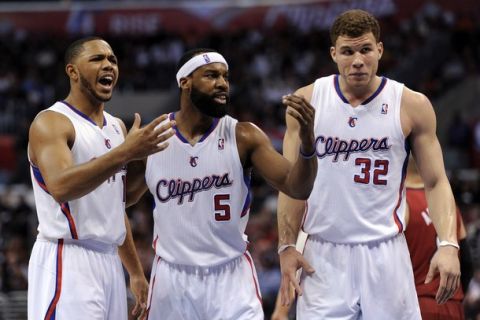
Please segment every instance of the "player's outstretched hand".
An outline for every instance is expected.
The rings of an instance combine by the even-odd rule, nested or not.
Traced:
[[[302,96],[299,96],[294,94],[290,94],[282,97],[282,102],[287,108],[287,113],[298,121],[300,128],[299,134],[303,146],[307,146],[312,149],[314,145],[314,133],[313,131],[315,115],[315,110],[311,104]],[[302,150],[307,153],[314,150]]]
[[[166,142],[175,132],[171,128],[175,125],[175,121],[169,121],[161,126],[158,125],[167,119],[169,115],[165,114],[158,117],[148,124],[143,127],[140,127],[141,123],[141,119],[139,114],[135,112],[135,119],[131,128],[128,133],[122,146],[129,154],[128,161],[143,159],[150,155],[163,150],[168,147],[168,142]]]
[[[436,297],[437,303],[442,304],[444,303],[454,295],[460,284],[460,265],[458,255],[458,249],[451,246],[444,246],[438,248],[430,263],[430,267],[424,283],[430,283],[437,273],[440,273],[440,282]]]
[[[135,305],[132,311],[132,315],[137,319],[141,320],[145,319],[146,315],[147,304],[148,294],[148,288],[149,284],[145,277],[143,275],[139,276],[134,276],[130,278],[130,289],[133,294],[135,298]]]
[[[311,274],[315,271],[311,266],[306,260],[301,253],[297,251],[294,247],[289,247],[280,253],[280,264],[282,277],[281,278],[280,294],[281,296],[281,305],[290,305],[292,297],[290,289],[290,285],[292,285],[299,296],[303,294],[302,290],[296,277],[296,273],[299,268],[303,268],[303,269],[307,274]]]

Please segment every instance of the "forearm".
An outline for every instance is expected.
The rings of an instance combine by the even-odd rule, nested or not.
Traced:
[[[130,277],[135,276],[144,276],[144,272],[137,253],[133,239],[131,228],[128,217],[126,214],[124,215],[126,230],[126,237],[124,242],[119,248],[119,255],[124,266],[127,270],[130,276]]]
[[[128,164],[127,172],[126,189],[126,208],[137,203],[148,188],[145,181],[145,160],[139,160],[137,161],[133,161]]]
[[[289,191],[289,195],[294,198],[301,200],[305,200],[309,197],[312,190],[317,172],[317,160],[316,155],[308,159],[300,155],[299,155],[293,166],[291,171],[288,176],[287,185],[290,186]]]
[[[303,201],[292,199],[282,193],[279,193],[278,202],[277,216],[279,233],[279,246],[284,245],[291,244],[295,245],[298,235],[303,217],[305,209],[305,201]]]
[[[458,243],[457,237],[456,218],[456,210],[454,198],[447,179],[440,181],[430,188],[431,187],[426,186],[426,192],[429,210],[429,214],[435,227],[439,239],[451,242]]]
[[[46,182],[48,190],[57,201],[61,203],[82,197],[95,189],[109,178],[113,176],[124,167],[128,159],[126,153],[121,148],[117,148],[97,158],[82,164],[72,166],[61,171],[56,176],[50,176]],[[114,179],[125,179],[119,176]]]

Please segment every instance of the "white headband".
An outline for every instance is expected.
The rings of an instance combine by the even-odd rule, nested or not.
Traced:
[[[177,83],[180,88],[180,79],[189,75],[198,68],[208,64],[215,63],[222,63],[226,66],[228,71],[228,65],[224,57],[220,54],[216,52],[208,52],[197,55],[193,57],[184,64],[179,70],[176,75]]]

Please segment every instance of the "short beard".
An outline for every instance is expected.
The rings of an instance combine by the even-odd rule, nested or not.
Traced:
[[[99,95],[96,92],[92,87],[88,81],[80,74],[79,75],[81,86],[81,90],[87,93],[89,97],[94,99],[99,102],[103,102],[102,103],[110,101],[110,100],[112,96],[111,95],[106,98]]]
[[[217,118],[222,118],[227,114],[228,110],[229,97],[227,96],[226,104],[222,104],[215,101],[214,96],[202,92],[198,90],[194,87],[192,87],[190,95],[190,99],[193,104],[201,113],[210,117]]]

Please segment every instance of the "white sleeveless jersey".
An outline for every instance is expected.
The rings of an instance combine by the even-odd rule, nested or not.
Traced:
[[[168,148],[148,157],[145,176],[147,185],[155,200],[154,219],[154,248],[158,256],[170,263],[195,266],[212,266],[224,263],[242,255],[246,249],[244,231],[249,217],[250,195],[249,190],[250,176],[245,176],[238,152],[235,131],[237,120],[228,116],[215,120],[207,133],[192,147],[179,131],[170,139]],[[169,117],[174,120],[174,112]]]
[[[91,192],[80,198],[59,204],[50,194],[39,169],[31,163],[31,174],[36,206],[39,222],[39,237],[49,239],[89,239],[119,245],[123,243],[126,232],[124,221],[125,206],[124,187],[126,172],[126,167],[122,169]],[[56,103],[46,110],[62,113],[70,120],[75,130],[75,140],[71,150],[75,165],[85,163],[110,151],[124,141],[124,136],[118,120],[104,111],[104,124],[103,128],[98,127],[90,118],[74,107],[62,101]]]
[[[409,152],[409,148],[401,128],[400,111],[403,84],[384,78],[375,93],[362,104],[354,108],[350,105],[340,89],[338,75],[333,75],[315,80],[311,103],[316,110],[314,128],[318,166],[318,171],[313,190],[307,204],[307,209],[302,229],[309,234],[317,234],[325,240],[338,243],[361,243],[389,238],[404,230],[404,210],[405,198],[404,181]]]

